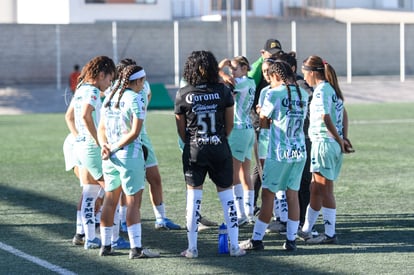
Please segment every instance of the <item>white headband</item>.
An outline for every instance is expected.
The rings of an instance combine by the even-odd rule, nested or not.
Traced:
[[[130,81],[133,80],[139,79],[146,76],[144,69],[141,70],[131,75],[129,78]]]

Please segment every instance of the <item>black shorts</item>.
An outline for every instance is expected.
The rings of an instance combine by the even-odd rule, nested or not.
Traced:
[[[209,145],[198,145],[194,143],[189,144],[185,144],[182,156],[183,170],[186,184],[195,187],[200,186],[204,183],[207,173],[216,186],[223,188],[228,188],[232,185],[233,177],[233,164],[231,151],[226,139],[223,142],[217,145],[207,144]]]

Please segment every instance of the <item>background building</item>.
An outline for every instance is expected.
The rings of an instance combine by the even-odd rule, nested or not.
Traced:
[[[242,5],[242,0],[0,0],[0,23],[48,24],[91,23],[99,21],[123,21],[168,20],[188,18],[196,18],[200,19],[204,17],[225,16],[230,12],[232,16],[240,16]],[[361,8],[400,11],[414,11],[414,0],[246,0],[246,13],[248,17],[304,17],[326,15],[327,10],[332,17],[336,9]],[[321,10],[326,11],[321,14]]]
[[[333,65],[340,76],[364,75],[414,75],[414,13],[412,9],[413,0],[310,1],[246,0],[246,22],[244,30],[241,0],[124,0],[0,0],[0,17],[4,22],[0,23],[0,57],[2,61],[0,68],[0,85],[43,84],[57,83],[57,87],[65,87],[74,64],[82,65],[96,55],[108,55],[116,61],[126,57],[134,58],[146,69],[149,81],[171,84],[176,84],[187,56],[194,50],[204,49],[212,51],[218,59],[243,54],[253,63],[257,58],[267,38],[276,38],[280,40],[285,51],[297,51],[298,63],[311,54],[320,55]],[[233,10],[228,10],[226,5],[229,1]],[[378,9],[365,9],[372,6]],[[354,8],[347,8],[352,4]]]

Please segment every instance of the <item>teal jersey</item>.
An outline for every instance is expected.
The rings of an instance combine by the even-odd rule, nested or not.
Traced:
[[[75,126],[78,132],[77,140],[87,140],[92,138],[88,130],[87,129],[82,117],[83,117],[82,113],[85,103],[90,105],[95,109],[92,113],[92,117],[96,128],[98,127],[99,123],[101,103],[100,96],[100,90],[96,87],[90,84],[82,84],[76,91],[73,98]]]
[[[108,107],[103,107],[101,110],[101,116],[104,118],[107,138],[109,144],[117,143],[123,135],[129,133],[131,129],[134,117],[144,121],[146,110],[142,93],[138,93],[126,88],[119,103],[119,108],[114,108],[119,97],[119,89],[112,98]],[[138,138],[131,143],[125,146],[115,153],[118,158],[138,158],[142,152],[140,139]],[[105,101],[104,106],[108,99],[108,96]]]
[[[264,159],[266,158],[268,146],[269,138],[269,129],[262,128],[260,131],[258,139],[259,153],[259,158]],[[263,105],[264,100],[268,91],[271,88],[269,84],[261,90],[260,93],[258,100],[258,104],[261,108]]]
[[[269,89],[265,96],[260,114],[272,119],[269,132],[269,142],[267,159],[271,159],[283,162],[296,162],[303,161],[306,157],[305,135],[303,129],[304,120],[307,112],[307,107],[309,95],[306,91],[301,88],[297,91],[295,85],[290,85],[291,95],[291,110],[289,106],[288,91],[286,85],[281,85],[277,87]],[[298,92],[301,96],[300,98]]]
[[[244,129],[252,126],[250,115],[250,111],[253,104],[255,91],[256,87],[254,80],[250,78],[246,77],[236,78],[235,80],[236,84],[233,92],[234,94],[234,99],[235,103],[234,108],[234,128],[239,129]]]
[[[151,95],[151,91],[150,86],[147,80],[146,82],[145,80],[143,90],[139,92],[142,93],[142,97],[144,101],[145,108],[148,109],[149,101],[149,96]],[[144,122],[142,126],[141,133],[142,134],[147,134],[146,128],[145,125],[146,120],[144,120]]]
[[[329,115],[338,132],[341,137],[343,137],[343,112],[344,108],[343,101],[337,97],[334,89],[329,83],[325,81],[318,84],[313,93],[313,98],[310,104],[310,115],[309,136],[312,141],[327,141],[331,142],[335,141],[332,135],[328,130],[323,120],[322,115]]]
[[[261,108],[263,105],[263,103],[265,99],[267,93],[270,88],[271,88],[269,84],[268,86],[264,87],[260,92],[259,98],[258,100],[258,104]]]

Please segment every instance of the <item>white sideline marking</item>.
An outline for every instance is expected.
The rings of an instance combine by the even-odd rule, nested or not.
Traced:
[[[1,242],[0,243],[0,249],[25,259],[33,263],[43,267],[51,271],[64,275],[73,275],[77,274],[73,272],[58,266],[52,264],[44,260],[38,258],[34,256],[32,256],[12,247]]]
[[[352,124],[389,124],[408,123],[414,123],[414,119],[393,119],[389,120],[350,120],[349,123]]]

